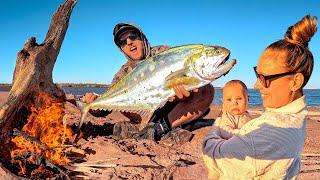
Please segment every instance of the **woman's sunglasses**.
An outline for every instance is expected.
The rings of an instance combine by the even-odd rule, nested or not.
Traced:
[[[270,84],[271,80],[282,77],[288,75],[294,74],[297,72],[287,72],[278,74],[270,75],[266,76],[262,74],[259,74],[256,70],[257,66],[253,67],[253,68],[256,76],[264,87],[267,88],[271,85]]]
[[[141,38],[137,35],[139,34],[134,33],[130,33],[130,34],[124,37],[119,39],[118,42],[118,44],[122,47],[126,45],[127,44],[127,40],[128,38],[132,41],[133,41]]]

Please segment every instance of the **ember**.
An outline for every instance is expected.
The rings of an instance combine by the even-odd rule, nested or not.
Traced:
[[[63,152],[63,147],[64,143],[69,141],[72,137],[72,130],[63,124],[63,118],[65,114],[63,101],[51,97],[47,94],[42,92],[38,96],[36,102],[40,102],[30,108],[31,115],[29,117],[27,122],[23,128],[21,134],[13,133],[19,136],[15,136],[12,140],[14,148],[11,152],[12,163],[19,166],[19,175],[33,174],[39,172],[43,167],[41,164],[37,163],[38,159],[43,157],[45,158],[54,164],[59,165],[67,165],[70,161]],[[26,166],[34,166],[39,169],[32,169],[34,172],[28,172],[30,168]]]

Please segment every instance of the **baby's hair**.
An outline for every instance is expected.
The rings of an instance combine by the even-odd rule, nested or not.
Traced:
[[[225,84],[223,88],[225,88],[225,87],[237,84],[241,86],[242,86],[246,93],[247,93],[248,89],[244,82],[243,82],[240,80],[231,80],[229,81]]]
[[[267,47],[266,51],[273,51],[278,53],[283,52],[286,54],[285,65],[290,72],[295,72],[300,73],[304,75],[304,82],[302,86],[303,87],[306,85],[312,73],[313,69],[314,60],[313,56],[308,47],[309,42],[317,30],[317,17],[313,16],[307,15],[294,25],[289,27],[285,34],[284,39],[277,41],[273,43]]]

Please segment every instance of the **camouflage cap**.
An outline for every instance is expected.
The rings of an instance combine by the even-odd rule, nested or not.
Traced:
[[[141,30],[135,26],[131,24],[125,23],[120,23],[116,24],[113,30],[114,41],[117,46],[120,47],[120,45],[118,43],[119,36],[124,32],[128,31],[132,31],[137,32],[141,37]]]

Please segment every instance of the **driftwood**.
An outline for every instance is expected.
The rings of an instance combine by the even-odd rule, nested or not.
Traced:
[[[45,39],[41,44],[38,44],[35,37],[31,37],[24,45],[23,49],[18,52],[13,78],[12,86],[7,100],[0,109],[0,143],[2,146],[0,149],[0,160],[5,164],[9,164],[10,158],[10,143],[13,133],[13,128],[21,129],[25,123],[30,112],[28,112],[30,107],[38,103],[35,98],[40,92],[44,92],[55,98],[62,99],[66,98],[64,92],[53,83],[52,76],[52,71],[58,55],[65,35],[67,30],[71,13],[76,3],[76,0],[66,0],[58,9],[52,17],[51,23]],[[1,164],[0,163],[0,168],[3,168]]]
[[[65,168],[71,171],[80,173],[84,173],[84,175],[78,175],[75,177],[80,178],[85,178],[89,179],[89,176],[93,176],[93,177],[98,174],[99,174],[99,172],[106,168],[114,168],[118,166],[119,166],[119,164],[113,163],[109,163],[109,161],[113,161],[121,159],[119,158],[109,158],[111,159],[107,159],[100,161],[94,161],[79,163],[75,163],[68,165],[70,166],[65,166]]]
[[[8,169],[4,168],[5,167],[1,164],[3,163],[0,163],[0,179],[9,179],[11,180],[22,179],[20,178],[14,174],[9,171]]]
[[[106,159],[102,161],[94,161],[79,163],[75,163],[70,165],[70,166],[77,167],[87,167],[102,168],[106,168],[115,167],[119,165],[114,163],[109,163],[109,161],[114,161],[120,159],[118,158],[109,158],[111,159]]]

